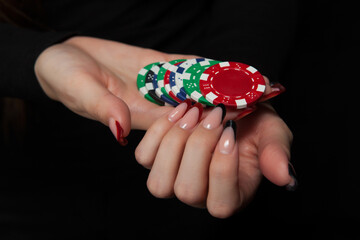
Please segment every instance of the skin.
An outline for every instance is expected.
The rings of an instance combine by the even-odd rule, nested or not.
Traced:
[[[138,162],[151,170],[147,182],[148,189],[155,196],[161,198],[167,198],[175,195],[179,200],[193,207],[206,207],[213,216],[221,218],[229,217],[247,204],[254,195],[263,175],[276,185],[283,186],[289,184],[292,180],[288,172],[288,163],[290,156],[290,146],[292,139],[292,134],[285,124],[270,105],[262,103],[258,110],[245,118],[236,121],[237,130],[235,146],[230,154],[223,154],[219,146],[222,136],[226,138],[222,123],[210,130],[203,127],[203,120],[193,128],[184,130],[180,128],[179,122],[170,122],[166,115],[158,119],[150,128],[136,150],[135,155]]]
[[[112,41],[86,37],[73,37],[63,43],[51,46],[40,54],[35,64],[35,73],[42,88],[51,99],[61,102],[72,111],[84,117],[98,121],[109,127],[116,134],[111,126],[116,119],[120,124],[126,137],[132,129],[148,130],[145,136],[137,148],[135,154],[137,161],[145,167],[151,169],[147,183],[150,191],[154,196],[162,198],[175,196],[181,201],[195,207],[206,207],[213,216],[221,218],[229,217],[251,200],[263,175],[276,185],[283,186],[292,182],[288,170],[292,137],[291,131],[268,103],[262,103],[254,113],[242,119],[236,121],[238,128],[233,151],[229,154],[221,153],[219,145],[224,134],[222,124],[211,130],[205,129],[200,123],[190,129],[181,129],[178,123],[182,118],[172,122],[167,119],[173,107],[160,107],[144,99],[138,92],[136,85],[136,76],[142,67],[153,62],[196,57],[188,55],[168,54]],[[225,120],[236,118],[240,111],[228,111]],[[205,110],[200,122],[209,115],[210,110]],[[169,141],[173,141],[172,148],[164,147]],[[169,155],[174,156],[170,163],[166,160]]]
[[[111,41],[87,37],[73,37],[61,44],[53,45],[40,54],[35,64],[35,72],[39,82],[44,91],[50,98],[61,102],[71,110],[82,116],[99,121],[106,125],[110,124],[108,119],[112,118],[119,121],[124,131],[126,137],[131,129],[147,129],[158,117],[162,115],[170,109],[170,107],[160,107],[146,100],[140,96],[136,87],[136,77],[140,69],[147,64],[157,61],[168,61],[180,58],[190,58],[193,56],[172,54],[165,54],[160,52]]]

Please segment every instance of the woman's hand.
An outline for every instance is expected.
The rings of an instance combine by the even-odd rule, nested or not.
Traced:
[[[294,185],[294,180],[289,174],[288,168],[289,150],[291,139],[291,132],[271,107],[264,104],[252,115],[237,122],[238,127],[236,141],[232,152],[225,156],[220,145],[229,142],[229,130],[222,131],[221,123],[210,130],[203,126],[206,118],[200,124],[194,115],[200,116],[199,108],[194,107],[185,114],[187,107],[182,114],[172,112],[171,121],[166,113],[179,110],[180,106],[175,110],[170,107],[160,107],[144,99],[138,92],[136,85],[136,76],[142,67],[153,62],[196,57],[183,55],[168,54],[111,41],[87,37],[74,37],[64,42],[48,48],[39,56],[35,65],[35,72],[39,82],[45,93],[51,98],[61,102],[71,110],[82,116],[99,121],[108,126],[119,141],[122,137],[127,136],[131,129],[147,129],[151,126],[136,152],[138,162],[151,169],[148,182],[149,189],[155,196],[168,197],[174,194],[182,201],[190,205],[200,207],[206,206],[214,216],[226,217],[245,205],[253,195],[259,183],[262,174],[277,185]],[[238,112],[227,113],[228,120],[235,118]],[[215,113],[205,113],[205,117],[214,116]],[[189,123],[191,119],[196,120]]]
[[[160,107],[144,99],[138,92],[136,84],[136,78],[139,70],[149,63],[184,58],[192,58],[193,56],[169,54],[111,41],[88,37],[73,37],[63,43],[52,46],[40,54],[35,65],[35,72],[39,82],[45,93],[51,98],[61,102],[72,111],[82,116],[99,121],[108,126],[117,138],[127,136],[131,129],[147,129],[153,122],[170,109],[169,107]]]
[[[135,152],[137,161],[145,167],[151,169],[147,183],[149,191],[155,196],[161,198],[168,198],[174,195],[183,202],[195,207],[207,207],[208,211],[214,216],[222,218],[228,217],[247,204],[253,196],[263,175],[276,185],[294,187],[295,179],[289,173],[290,146],[292,139],[292,134],[286,125],[269,104],[265,103],[259,104],[257,111],[246,117],[230,123],[228,127],[223,128],[224,107],[215,107],[199,124],[199,119],[201,115],[201,104],[189,109],[189,104],[183,103],[157,120],[148,130]],[[229,112],[224,120],[236,117],[235,112]]]

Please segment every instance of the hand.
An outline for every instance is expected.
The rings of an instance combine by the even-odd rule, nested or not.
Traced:
[[[221,108],[214,108],[198,125],[198,119],[201,112],[199,105],[188,110],[186,103],[182,103],[176,108],[156,121],[149,129],[137,148],[135,153],[137,161],[145,167],[151,169],[147,183],[149,191],[156,197],[165,198],[175,195],[181,201],[195,207],[206,207],[213,216],[221,218],[229,217],[248,203],[254,195],[263,175],[276,185],[283,186],[291,186],[295,185],[295,179],[289,173],[290,146],[292,139],[292,133],[270,105],[266,103],[259,104],[257,111],[246,117],[236,121],[237,128],[236,135],[231,127],[223,129]],[[235,112],[228,112],[224,120],[236,117]]]
[[[99,121],[108,126],[117,138],[127,136],[131,128],[136,129],[146,129],[158,118],[170,109],[170,107],[160,107],[144,99],[139,93],[136,86],[136,78],[139,70],[146,65],[153,62],[185,58],[192,58],[192,56],[161,53],[157,51],[132,46],[116,42],[88,37],[73,37],[63,43],[52,46],[40,54],[35,65],[35,72],[39,82],[45,93],[51,98],[61,102],[72,111],[82,116]]]

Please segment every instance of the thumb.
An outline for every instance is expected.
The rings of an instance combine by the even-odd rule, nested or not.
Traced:
[[[263,129],[260,139],[258,147],[259,147],[259,165],[262,172],[265,177],[272,182],[277,185],[281,186],[285,186],[289,190],[295,190],[297,182],[295,177],[292,173],[292,166],[289,161],[290,159],[290,147],[292,140],[292,134],[283,121],[278,120],[278,121],[271,123],[271,127]]]
[[[131,122],[130,111],[127,105],[124,101],[113,94],[110,91],[97,81],[97,79],[90,77],[86,77],[86,84],[81,84],[81,88],[77,88],[76,95],[75,99],[77,100],[78,110],[81,109],[80,111],[74,111],[81,115],[100,122],[109,127],[114,136],[118,140],[121,145],[126,145],[127,142],[125,138],[130,132],[131,128]]]
[[[130,111],[126,103],[121,99],[109,92],[109,93],[103,96],[97,104],[96,109],[97,107],[96,113],[98,120],[109,127],[114,136],[119,143],[124,146],[127,144],[126,136],[130,133],[131,127],[131,120]]]
[[[131,128],[131,122],[130,111],[126,103],[121,99],[112,94],[110,91],[101,85],[99,85],[97,81],[90,77],[86,80],[86,84],[82,84],[81,88],[77,88],[72,94],[72,101],[62,101],[64,104],[76,113],[83,116],[100,122],[109,127],[114,136],[121,145],[126,145],[127,142],[125,138],[130,132]]]

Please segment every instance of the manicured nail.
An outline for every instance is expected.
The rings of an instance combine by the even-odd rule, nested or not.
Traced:
[[[191,106],[191,102],[187,101],[185,101],[181,103],[170,112],[168,116],[168,120],[171,122],[175,122],[179,120],[187,111],[190,107]]]
[[[219,104],[214,108],[204,120],[202,124],[204,128],[209,129],[213,129],[219,126],[222,122],[226,114],[226,109],[224,105],[223,104]]]
[[[263,95],[259,101],[262,102],[268,100],[277,96],[286,91],[285,87],[279,83],[270,83],[271,91],[271,92],[265,95]]]
[[[110,119],[109,123],[109,127],[111,131],[119,143],[120,145],[125,146],[128,144],[128,140],[123,136],[123,129],[118,121],[114,120],[115,119]]]
[[[192,107],[198,108],[199,112],[198,121],[199,122],[202,116],[203,112],[203,105],[202,104],[197,102],[198,103],[195,103]]]
[[[200,111],[198,107],[192,107],[184,116],[179,122],[179,127],[183,129],[192,129],[198,123],[200,114]]]
[[[187,104],[187,110],[185,111],[187,111],[192,107],[193,101],[190,99],[185,99],[187,100],[182,101]]]
[[[118,121],[115,121],[117,130],[117,139],[120,145],[125,146],[128,144],[128,140],[123,136],[123,129]]]
[[[285,187],[287,191],[295,191],[297,189],[298,183],[298,182],[295,176],[296,176],[296,173],[292,164],[290,163],[288,163],[289,174],[291,178],[291,180],[289,184]]]
[[[228,120],[225,125],[224,130],[221,137],[219,141],[219,151],[223,154],[230,154],[233,150],[235,145],[236,139],[236,123],[232,120]]]

